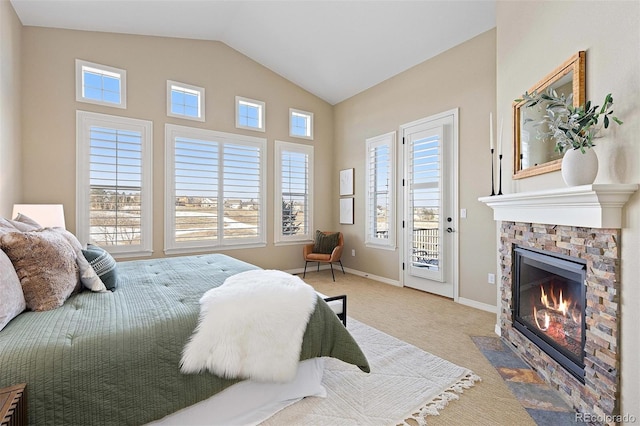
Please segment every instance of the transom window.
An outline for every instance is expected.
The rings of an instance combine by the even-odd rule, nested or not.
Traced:
[[[91,243],[99,245],[115,255],[126,256],[150,255],[152,250],[152,122],[149,121],[78,111],[77,116],[77,215],[76,232],[79,240],[83,243]]]
[[[221,248],[233,248],[258,247],[266,245],[265,209],[266,203],[266,139],[168,124],[165,127],[166,161],[165,184],[165,253],[183,253]]]
[[[290,136],[308,139],[313,139],[313,113],[290,108]]]
[[[167,116],[189,119],[200,121],[205,121],[205,111],[204,107],[205,103],[205,89],[200,87],[168,80],[167,83]]]
[[[386,134],[371,138],[366,140],[366,150],[367,154],[366,163],[367,196],[366,205],[366,227],[365,244],[368,246],[391,249],[395,249],[395,145],[396,135],[394,131]]]
[[[236,96],[236,127],[239,128],[265,132],[265,104],[264,102],[238,96]]]
[[[84,102],[121,108],[126,108],[126,70],[89,62],[77,59],[76,62],[76,100],[80,102]]]
[[[313,209],[312,205],[313,195],[313,146],[284,142],[275,140],[275,175],[276,183],[274,204],[275,208],[275,242],[279,243],[304,241],[312,239],[313,219]]]

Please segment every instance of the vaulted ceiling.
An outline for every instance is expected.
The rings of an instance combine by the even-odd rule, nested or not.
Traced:
[[[403,71],[495,27],[495,0],[331,1],[201,0],[10,0],[23,25],[221,41],[333,105],[338,103]]]

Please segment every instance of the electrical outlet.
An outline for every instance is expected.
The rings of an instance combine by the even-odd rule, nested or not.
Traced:
[[[491,273],[489,273],[488,276],[488,283],[491,284],[495,284],[495,274]]]
[[[355,257],[356,256],[356,252],[355,249],[352,249],[351,255]]]

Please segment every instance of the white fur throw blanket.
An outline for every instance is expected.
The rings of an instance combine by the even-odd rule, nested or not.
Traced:
[[[308,321],[315,308],[317,296],[313,288],[296,276],[278,270],[251,270],[228,277],[223,284],[206,292],[200,300],[201,307],[199,323],[183,351],[180,370],[184,373],[196,373],[207,370],[223,378],[246,378],[258,381],[285,382],[292,380],[296,375],[301,349],[301,345]]]

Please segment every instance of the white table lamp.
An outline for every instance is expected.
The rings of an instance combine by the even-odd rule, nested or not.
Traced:
[[[43,227],[59,227],[66,228],[63,205],[61,204],[14,204],[12,216],[14,218],[20,213],[34,220]]]

